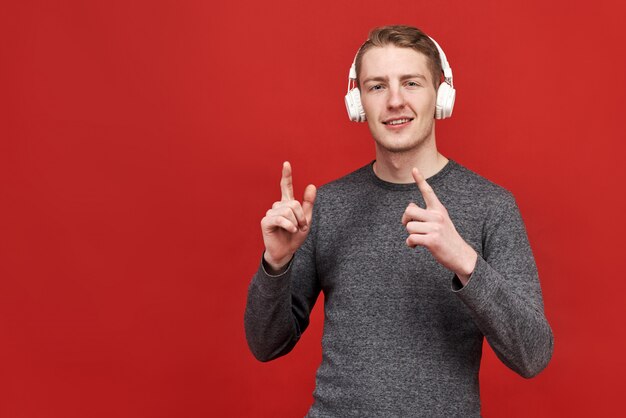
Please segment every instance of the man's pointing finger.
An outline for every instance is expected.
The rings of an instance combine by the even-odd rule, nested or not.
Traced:
[[[283,164],[282,174],[281,183],[280,181],[282,195],[281,200],[284,201],[294,200],[293,186],[292,175],[292,171],[290,163],[286,160]]]
[[[434,191],[417,168],[412,168],[412,175],[424,199],[427,208],[431,208],[436,207],[441,205]]]

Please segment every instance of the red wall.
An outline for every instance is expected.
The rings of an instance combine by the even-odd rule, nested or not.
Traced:
[[[484,417],[614,416],[622,398],[626,348],[624,292],[625,176],[624,161],[624,7],[620,1],[573,1],[341,2],[245,1],[220,6],[202,1],[121,1],[93,2],[18,1],[2,6],[0,32],[0,417],[110,417],[303,416],[308,408],[321,353],[322,312],[318,304],[309,330],[291,355],[265,365],[255,361],[246,346],[242,324],[247,286],[262,253],[259,220],[279,194],[280,162],[292,161],[297,196],[308,182],[321,185],[373,160],[373,143],[366,126],[348,123],[343,102],[350,60],[372,26],[404,22],[421,27],[443,45],[454,71],[458,97],[453,119],[437,123],[437,137],[441,152],[513,191],[521,208],[540,271],[547,315],[555,334],[555,354],[546,371],[530,381],[511,373],[486,347],[480,376]]]

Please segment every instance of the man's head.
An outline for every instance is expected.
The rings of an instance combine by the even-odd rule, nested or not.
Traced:
[[[355,59],[355,65],[357,78],[356,83],[360,88],[360,82],[361,68],[363,56],[367,51],[374,47],[383,47],[388,45],[392,45],[401,48],[410,48],[424,55],[427,59],[427,63],[435,90],[437,90],[441,80],[442,68],[440,55],[436,46],[432,40],[418,28],[401,25],[394,25],[376,28],[371,31],[367,40],[360,48]]]
[[[436,149],[434,118],[443,119],[451,116],[456,92],[452,86],[452,72],[443,53],[435,42],[417,28],[399,25],[373,29],[368,39],[359,50],[349,74],[350,81],[357,83],[358,88],[350,88],[350,83],[345,98],[346,107],[351,120],[360,122],[367,121],[372,135],[375,140],[378,152],[404,153],[416,151],[420,149]],[[446,82],[441,84],[442,73],[444,73]]]

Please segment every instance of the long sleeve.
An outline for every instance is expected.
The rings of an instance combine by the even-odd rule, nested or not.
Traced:
[[[288,268],[283,274],[276,276],[268,275],[261,262],[259,268],[253,277],[248,290],[247,304],[244,316],[244,325],[248,344],[253,355],[260,361],[269,361],[286,354],[292,350],[309,324],[309,316],[320,291],[320,286],[316,271],[314,246],[315,226],[315,220],[308,237],[292,259]]]
[[[476,324],[482,332],[500,360],[511,369],[525,378],[531,378],[543,370],[551,358],[553,350],[553,334],[544,314],[543,299],[536,266],[521,215],[513,197],[510,193],[503,203],[494,208],[493,212],[484,225],[483,236],[483,257],[479,255],[475,269],[467,284],[463,288],[457,277],[453,280],[452,289],[469,308]]]

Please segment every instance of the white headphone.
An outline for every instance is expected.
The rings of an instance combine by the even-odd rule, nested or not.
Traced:
[[[443,119],[451,117],[455,100],[456,92],[453,86],[453,75],[445,54],[441,47],[433,38],[429,37],[438,49],[440,55],[443,74],[444,74],[444,81],[439,86],[437,92],[435,116],[436,119]],[[346,108],[351,121],[362,122],[366,122],[366,116],[361,101],[359,88],[355,86],[357,77],[355,64],[356,60],[356,55],[349,72],[348,89],[345,99]]]

